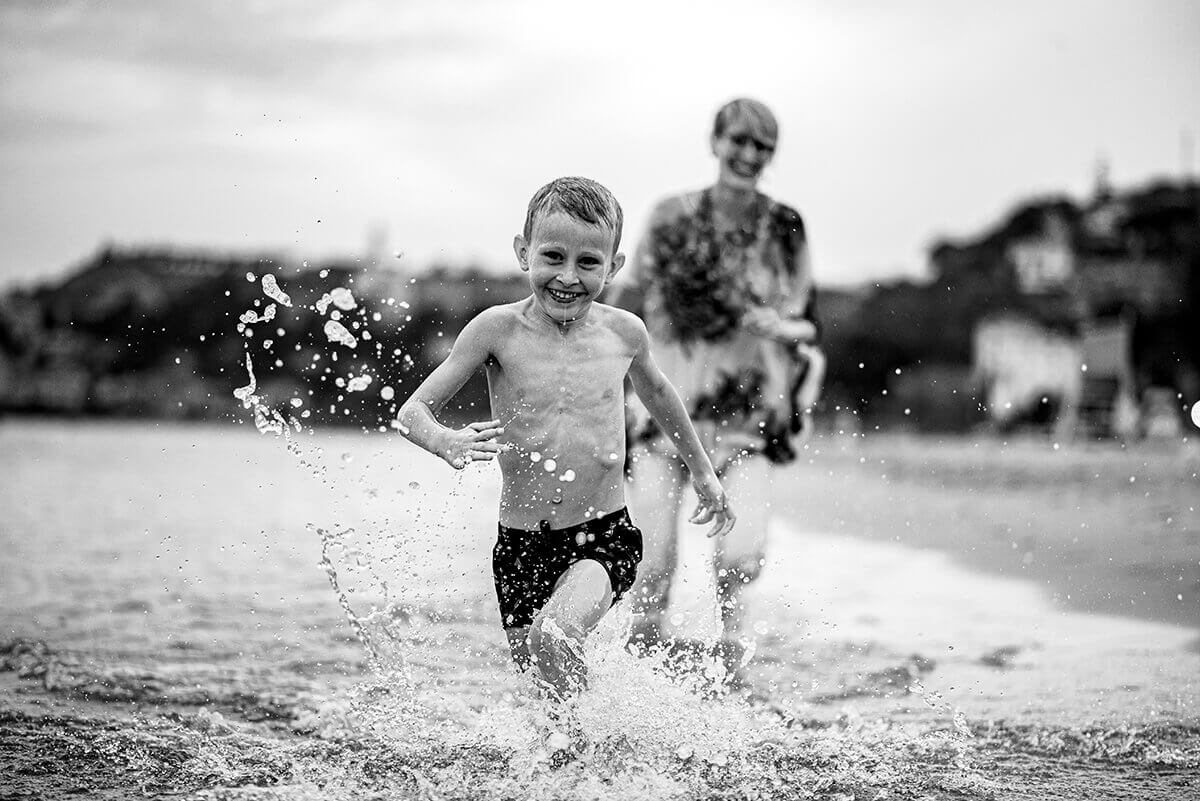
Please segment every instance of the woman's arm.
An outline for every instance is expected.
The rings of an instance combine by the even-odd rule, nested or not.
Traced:
[[[815,323],[805,318],[792,319],[783,317],[778,310],[771,307],[752,307],[742,317],[742,326],[753,334],[772,339],[781,343],[794,346],[810,344],[816,341],[818,333]]]
[[[815,319],[815,288],[812,276],[806,230],[799,214],[786,206],[780,206],[776,212],[777,216],[775,229],[781,240],[784,256],[788,261],[781,273],[783,284],[781,298],[775,306],[761,306],[750,309],[742,318],[742,326],[753,333],[790,346],[812,345],[818,341],[820,331]]]

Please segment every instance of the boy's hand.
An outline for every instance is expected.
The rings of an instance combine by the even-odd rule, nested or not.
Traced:
[[[461,429],[449,431],[437,454],[455,469],[463,469],[472,461],[491,461],[501,449],[500,443],[495,442],[495,438],[505,432],[499,419],[472,423]]]
[[[700,501],[688,521],[695,524],[703,524],[713,521],[713,527],[707,532],[706,537],[725,536],[733,527],[737,518],[728,504],[727,497],[714,474],[702,479],[693,479],[693,485]]]

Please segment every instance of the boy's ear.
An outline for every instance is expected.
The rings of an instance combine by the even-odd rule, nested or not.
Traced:
[[[622,268],[624,266],[626,258],[625,254],[617,252],[614,256],[610,264],[608,272],[607,280],[611,281]]]
[[[522,271],[528,271],[528,244],[522,233],[514,236],[513,245],[514,252],[517,258]]]

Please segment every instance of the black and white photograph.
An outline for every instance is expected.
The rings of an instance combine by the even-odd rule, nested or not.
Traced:
[[[186,799],[198,801],[704,801],[1183,801],[1200,798],[1200,10],[1192,0],[953,2],[414,0],[6,0],[0,7],[0,799]]]

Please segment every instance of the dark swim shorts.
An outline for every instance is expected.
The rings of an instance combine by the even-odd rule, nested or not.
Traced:
[[[548,521],[542,521],[539,530],[516,529],[500,525],[498,539],[493,551],[493,571],[503,627],[507,629],[530,626],[535,615],[548,601],[558,580],[570,566],[582,560],[591,559],[600,563],[608,573],[616,602],[632,587],[636,574],[636,567],[642,556],[642,533],[632,523],[627,510],[623,509],[562,529],[550,529]]]

